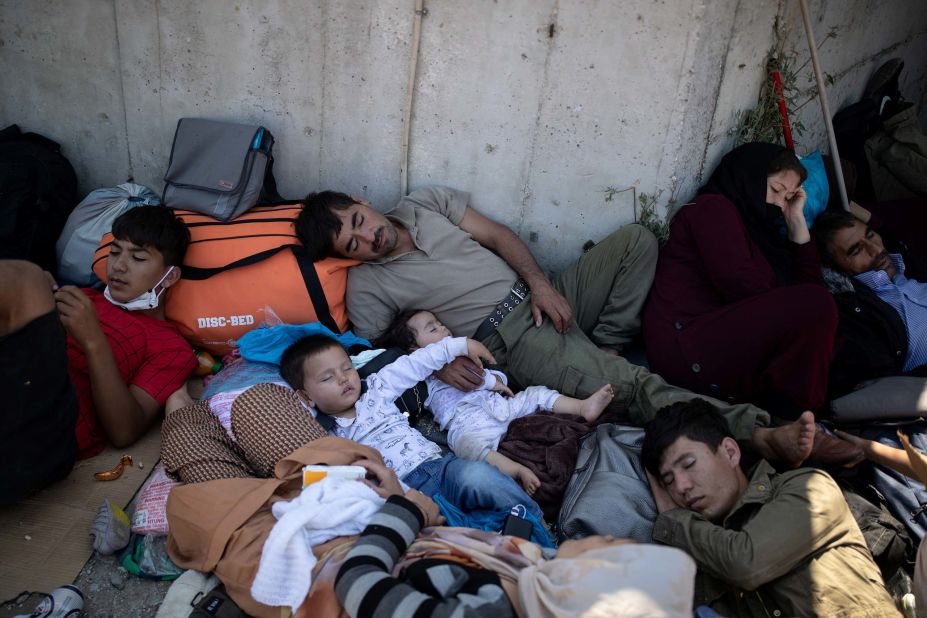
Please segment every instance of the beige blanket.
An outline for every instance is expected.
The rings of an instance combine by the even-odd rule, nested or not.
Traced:
[[[179,567],[214,573],[223,583],[232,599],[248,614],[260,618],[280,617],[282,611],[259,603],[250,596],[250,588],[258,567],[264,542],[276,521],[271,512],[272,503],[281,500],[291,500],[302,488],[301,469],[306,464],[346,465],[364,457],[382,462],[380,455],[373,449],[341,438],[327,437],[313,441],[298,449],[277,464],[274,478],[266,479],[248,478],[226,479],[183,485],[172,490],[167,507],[169,525],[168,554]]]

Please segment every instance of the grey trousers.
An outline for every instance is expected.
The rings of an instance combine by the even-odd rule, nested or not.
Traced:
[[[675,402],[700,397],[716,405],[726,418],[733,434],[740,440],[750,440],[756,426],[768,426],[770,421],[768,413],[750,404],[734,405],[667,384],[661,377],[620,357],[602,351],[598,346],[615,347],[628,343],[640,329],[641,315],[655,272],[658,248],[656,238],[641,225],[632,224],[624,227],[607,237],[551,282],[573,308],[574,323],[567,333],[558,334],[547,317],[539,328],[534,326],[530,302],[522,302],[484,343],[509,375],[522,385],[543,385],[569,396],[585,398],[609,382],[615,390],[614,405],[627,410],[633,422],[642,425],[654,417],[658,410]]]

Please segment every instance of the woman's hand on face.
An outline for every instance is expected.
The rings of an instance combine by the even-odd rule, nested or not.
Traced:
[[[787,200],[783,210],[783,214],[788,232],[788,236],[790,240],[798,244],[804,244],[810,241],[810,232],[805,219],[803,210],[807,200],[807,195],[803,187],[799,186],[795,192],[791,199]]]
[[[803,216],[803,210],[807,199],[807,195],[802,185],[798,186],[791,199],[786,200],[786,205],[783,210],[783,214],[787,217],[794,217]]]

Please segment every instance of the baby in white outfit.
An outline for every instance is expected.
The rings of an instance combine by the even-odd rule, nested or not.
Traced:
[[[442,429],[448,429],[448,444],[453,452],[462,459],[485,460],[522,484],[528,494],[532,495],[540,485],[537,475],[525,466],[501,454],[496,450],[511,421],[541,410],[562,414],[578,415],[591,422],[599,417],[614,395],[613,387],[608,383],[585,400],[568,397],[543,386],[531,386],[515,395],[507,385],[507,377],[500,371],[485,369],[482,384],[470,392],[461,391],[441,381],[433,375],[426,379],[429,395],[425,403]],[[400,314],[388,331],[392,342],[412,351],[454,335],[429,311],[417,310]]]

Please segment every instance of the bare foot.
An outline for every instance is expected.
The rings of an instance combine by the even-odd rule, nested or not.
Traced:
[[[580,411],[580,415],[588,422],[593,422],[598,418],[614,397],[614,390],[611,384],[607,384],[581,402]]]
[[[521,484],[529,496],[533,496],[541,484],[540,480],[533,471],[523,465],[519,465],[519,468],[515,472],[514,478]]]
[[[615,356],[621,356],[622,348],[619,346],[610,347],[606,346],[599,346],[600,350],[610,355]]]
[[[802,464],[811,454],[816,429],[812,412],[806,410],[796,421],[779,427],[769,428],[756,428],[753,434],[752,444],[757,452],[762,458],[796,467]]]

